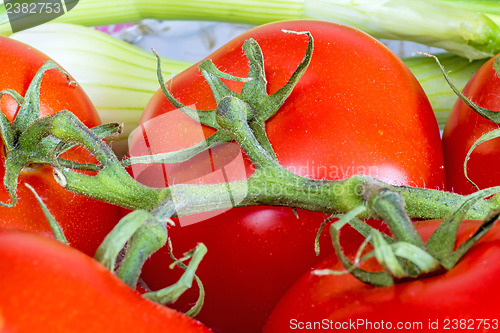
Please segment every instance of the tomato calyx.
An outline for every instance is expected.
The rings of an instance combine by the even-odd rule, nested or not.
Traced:
[[[308,39],[307,48],[303,58],[285,85],[271,95],[267,95],[267,82],[264,70],[264,58],[259,44],[252,38],[245,41],[242,47],[249,61],[249,72],[246,78],[231,75],[219,70],[209,58],[200,63],[199,68],[210,87],[217,106],[215,110],[197,110],[185,105],[176,99],[167,89],[161,69],[161,58],[154,52],[157,58],[157,75],[162,91],[169,102],[189,117],[202,124],[217,130],[214,134],[192,147],[174,152],[145,157],[132,157],[123,161],[122,165],[126,166],[138,163],[175,163],[182,162],[206,150],[221,144],[235,140],[228,132],[223,130],[217,118],[217,111],[228,98],[240,101],[240,108],[246,117],[245,121],[249,123],[255,136],[268,153],[275,157],[275,153],[270,144],[265,129],[265,122],[276,114],[281,106],[289,96],[307,68],[311,60],[314,47],[313,37],[309,31],[299,32],[283,30],[284,33],[290,33],[300,35],[307,35]],[[236,93],[228,88],[221,79],[225,79],[244,83],[240,93]]]
[[[132,289],[136,288],[143,265],[150,256],[168,243],[171,255],[174,261],[171,268],[176,265],[186,271],[176,283],[163,289],[143,294],[143,296],[157,303],[165,305],[174,303],[187,289],[191,288],[193,280],[197,281],[200,291],[199,298],[196,303],[186,314],[194,316],[200,311],[203,304],[204,294],[202,283],[195,273],[208,249],[201,243],[179,260],[175,258],[172,251],[172,245],[168,237],[167,225],[174,223],[170,220],[161,220],[149,212],[142,210],[136,210],[123,217],[115,228],[110,232],[96,251],[95,259],[101,263],[108,269],[113,272]],[[124,248],[125,253],[119,264],[116,262]],[[189,265],[185,265],[181,261],[190,259]]]
[[[136,210],[122,218],[116,227],[109,233],[96,251],[94,258],[109,270],[117,275],[117,277],[135,291],[143,265],[148,257],[168,243],[170,254],[174,262],[170,267],[178,266],[185,271],[176,283],[159,290],[144,293],[143,297],[159,304],[166,305],[174,303],[188,289],[192,287],[193,279],[197,282],[200,291],[198,299],[193,307],[184,314],[192,317],[196,316],[202,308],[205,294],[202,282],[195,274],[198,267],[207,252],[206,246],[200,243],[192,250],[184,254],[184,258],[176,259],[173,254],[171,241],[168,237],[166,224],[173,224],[171,220],[164,221],[160,220],[150,213],[142,210]],[[69,246],[68,242],[60,226],[34,188],[29,185],[25,184],[34,194],[51,228],[55,239]],[[184,260],[190,260],[188,265],[183,264]]]
[[[476,192],[464,198],[458,208],[445,217],[443,221],[426,242],[421,238],[406,211],[404,201],[401,194],[388,188],[370,186],[365,194],[367,201],[367,205],[360,206],[343,215],[339,216],[339,220],[330,225],[330,234],[335,252],[346,271],[319,270],[314,273],[320,275],[350,273],[362,282],[378,286],[386,286],[439,274],[452,269],[458,262],[493,226],[500,217],[500,209],[496,208],[490,211],[477,231],[468,239],[456,248],[456,243],[459,226],[464,219],[467,213],[476,202],[499,192],[500,187],[494,187]],[[340,244],[340,231],[348,223],[365,238],[353,262],[345,255]],[[384,221],[390,230],[390,236],[361,221],[358,217],[370,209],[376,217]],[[375,272],[365,270],[359,267],[360,262],[374,258],[384,270]],[[363,254],[369,242],[374,250]]]
[[[10,207],[15,205],[17,201],[16,191],[19,175],[25,167],[34,164],[53,164],[53,160],[57,160],[58,164],[78,169],[96,170],[97,166],[90,164],[82,164],[64,159],[57,159],[53,153],[57,150],[59,154],[70,149],[76,145],[70,142],[65,142],[60,139],[49,136],[47,130],[53,125],[57,118],[63,117],[70,112],[61,110],[61,114],[40,118],[39,96],[41,83],[44,73],[49,70],[55,69],[66,76],[68,84],[76,86],[76,82],[71,80],[70,75],[52,61],[47,61],[38,71],[30,84],[24,97],[10,89],[0,91],[0,99],[4,95],[10,95],[20,106],[12,125],[4,113],[0,113],[0,133],[3,143],[3,150],[5,157],[5,169],[4,184],[9,194],[11,201],[7,203],[0,202],[2,206]],[[121,126],[117,124],[109,124],[96,127],[92,130],[97,139],[102,139],[116,134],[121,131]]]

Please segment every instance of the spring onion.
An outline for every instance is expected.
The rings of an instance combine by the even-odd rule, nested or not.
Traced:
[[[277,20],[296,19],[320,19],[354,26],[378,38],[406,40],[441,48],[470,59],[488,58],[500,51],[500,16],[497,1],[481,1],[421,0],[417,1],[395,0],[269,0],[182,0],[134,0],[124,1],[80,0],[77,6],[56,21],[91,26],[105,25],[138,21],[148,18],[163,20],[200,20],[233,22],[257,25]],[[0,34],[9,35],[11,31],[4,3],[0,5]]]
[[[150,98],[159,88],[156,73],[156,60],[153,54],[94,29],[72,24],[58,23],[48,23],[13,34],[12,38],[33,46],[51,57],[69,72],[79,83],[87,93],[98,110],[103,122],[125,122],[123,137],[125,137],[134,129],[145,106]],[[457,97],[446,83],[437,65],[433,59],[423,56],[416,56],[403,59],[422,85],[434,109],[441,129],[450,110]],[[464,58],[448,53],[439,54],[440,60],[446,69],[451,80],[461,90],[473,74],[485,60],[470,61]],[[163,58],[162,67],[165,78],[169,78],[192,65],[193,63]]]

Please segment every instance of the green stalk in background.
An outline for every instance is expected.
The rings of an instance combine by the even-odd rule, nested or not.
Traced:
[[[40,50],[52,58],[70,73],[79,83],[87,93],[98,110],[103,122],[125,122],[124,134],[123,139],[134,129],[145,106],[150,98],[159,88],[156,73],[156,59],[153,54],[96,30],[77,25],[58,23],[48,23],[40,26],[13,34],[11,38],[18,40]],[[448,114],[457,97],[447,84],[434,60],[425,56],[418,56],[403,59],[422,85],[435,111],[440,127],[443,128]],[[444,52],[439,57],[453,83],[461,90],[473,74],[486,60],[470,61],[464,58]],[[163,58],[162,68],[165,77],[168,78],[193,65],[189,62]]]
[[[72,23],[89,26],[95,26],[139,21],[148,18],[162,20],[198,20],[231,22],[258,25],[279,20],[311,18],[341,23],[359,28],[377,38],[407,40],[441,48],[470,59],[489,58],[500,51],[500,18],[496,1],[482,1],[420,0],[416,1],[396,0],[275,0],[181,0],[134,0],[124,1],[80,0],[76,7],[66,14],[56,19],[60,22]],[[9,35],[11,31],[4,4],[0,4],[0,34]]]

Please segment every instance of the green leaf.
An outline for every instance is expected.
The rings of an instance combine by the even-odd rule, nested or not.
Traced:
[[[153,52],[157,59],[157,77],[161,88],[163,93],[170,103],[185,114],[191,118],[207,126],[211,127],[215,129],[220,129],[220,127],[215,120],[215,110],[197,110],[189,107],[185,105],[172,96],[166,87],[161,68],[161,59],[159,55],[153,50]]]

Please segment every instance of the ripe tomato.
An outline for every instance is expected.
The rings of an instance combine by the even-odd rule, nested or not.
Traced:
[[[272,94],[285,84],[304,56],[307,44],[307,37],[284,33],[282,29],[311,32],[315,42],[311,63],[296,87],[276,115],[267,122],[266,131],[280,164],[297,174],[316,179],[339,179],[358,174],[367,174],[391,183],[440,188],[444,187],[443,162],[438,127],[430,105],[419,84],[402,62],[385,46],[362,32],[340,25],[317,21],[291,21],[267,24],[248,31],[209,56],[219,69],[244,78],[249,70],[248,61],[241,47],[245,40],[252,37],[260,44],[264,57],[268,93]],[[299,210],[297,219],[290,208],[272,207],[249,207],[199,215],[190,220],[181,217],[179,226],[170,230],[174,251],[179,254],[193,247],[199,241],[207,245],[208,253],[198,273],[206,288],[207,296],[205,304],[198,318],[218,332],[258,332],[277,300],[299,275],[320,259],[315,255],[313,243],[317,229],[324,218],[324,214]],[[158,187],[181,183],[206,183],[246,179],[253,171],[251,164],[234,143],[218,147],[187,162],[174,165],[136,166],[131,169],[134,177],[145,184]],[[174,108],[159,90],[148,104],[139,128],[131,142],[130,155],[135,156],[177,150],[191,146],[213,133],[212,129],[200,125]],[[194,105],[198,110],[214,109],[216,105],[211,91],[195,65],[179,74],[166,84],[174,96],[186,105]],[[168,252],[160,249],[145,265],[142,277],[153,290],[167,285]],[[182,298],[176,306],[183,309],[196,299],[192,296]],[[233,90],[240,91],[241,83],[224,81]],[[279,196],[280,188],[272,189]]]
[[[54,240],[31,233],[11,230],[1,230],[0,235],[0,296],[0,332],[75,332],[193,332],[210,332],[202,324],[176,311],[147,300],[131,289],[104,267],[94,260],[74,249]]]
[[[93,256],[96,249],[105,236],[118,221],[120,216],[118,207],[69,192],[56,183],[53,176],[51,167],[34,165],[22,171],[18,188],[18,202],[16,206],[11,208],[0,207],[0,227],[26,230],[51,235],[51,231],[39,205],[33,194],[24,184],[29,183],[45,201],[49,209],[61,226],[70,244],[88,254]],[[42,117],[50,115],[64,109],[70,110],[83,122],[90,127],[99,125],[100,121],[96,111],[84,91],[79,87],[68,85],[66,77],[56,70],[49,70],[44,75],[41,86],[40,99],[40,112]],[[0,36],[0,90],[7,89],[14,89],[23,96],[37,71],[49,58],[33,48],[14,40]],[[6,94],[0,101],[0,109],[12,123],[19,108],[14,99]],[[63,156],[79,162],[90,162],[92,157],[89,153],[80,149],[76,149]],[[0,200],[4,202],[11,202],[7,192],[2,186],[0,193]],[[0,177],[4,177],[4,155],[0,153]]]
[[[415,332],[420,331],[446,332],[451,331],[492,331],[500,328],[497,300],[500,295],[500,288],[497,277],[500,272],[500,225],[496,224],[491,231],[470,250],[453,269],[441,275],[385,287],[377,287],[362,283],[350,274],[319,276],[311,273],[315,269],[343,269],[334,256],[328,258],[300,278],[290,289],[280,301],[268,320],[263,333],[292,332],[305,327],[322,327],[311,331],[330,330],[365,332],[403,330]],[[459,231],[458,244],[470,237],[479,226],[481,221],[464,221]],[[417,229],[424,239],[428,238],[441,222],[440,220],[416,222]],[[373,269],[376,265],[372,262],[366,262],[365,269]]]
[[[499,127],[498,125],[480,116],[459,99],[458,99],[452,109],[443,132],[443,149],[445,161],[447,188],[452,191],[463,194],[469,194],[476,190],[472,184],[465,178],[463,165],[467,154],[473,144],[482,135]],[[496,153],[500,150],[500,139],[494,139],[478,146],[470,156],[467,166],[467,172],[470,179],[481,189],[493,186],[500,185],[500,170],[496,167],[500,161],[500,154]],[[495,111],[500,110],[500,80],[493,67],[494,57],[485,63],[475,74],[464,88],[462,93],[476,104],[484,108]]]

